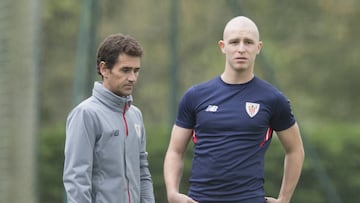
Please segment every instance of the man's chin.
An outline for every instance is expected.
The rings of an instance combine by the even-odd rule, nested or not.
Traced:
[[[123,91],[121,92],[115,92],[116,95],[122,97],[126,97],[131,95],[132,91]]]

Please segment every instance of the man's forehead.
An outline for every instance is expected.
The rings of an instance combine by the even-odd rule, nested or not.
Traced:
[[[225,33],[224,34],[224,40],[241,39],[247,39],[255,41],[258,41],[259,39],[258,34],[257,32],[253,30],[244,29],[240,29],[236,28],[238,29],[230,29]]]
[[[256,38],[255,39],[259,40],[259,32],[257,27],[254,22],[249,19],[245,17],[237,17],[228,22],[224,30],[224,31],[223,35],[224,39],[228,37],[228,35],[235,34],[242,34],[251,35]]]

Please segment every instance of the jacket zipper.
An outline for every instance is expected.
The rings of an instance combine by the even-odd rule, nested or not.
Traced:
[[[128,128],[127,121],[125,115],[125,113],[128,108],[127,102],[124,107],[123,112],[122,114],[125,126],[125,128],[126,138],[128,135]]]
[[[128,195],[128,203],[131,203],[130,191],[129,184],[129,179],[127,179],[127,183]]]
[[[125,129],[126,137],[128,137],[128,126],[127,121],[125,115],[127,108],[128,110],[128,105],[127,102],[124,106],[122,115],[125,126]],[[130,189],[129,186],[129,180],[126,176],[127,183],[127,187],[128,199],[128,203],[131,203]],[[125,157],[125,161],[126,163],[126,159]],[[126,171],[126,166],[125,169]]]

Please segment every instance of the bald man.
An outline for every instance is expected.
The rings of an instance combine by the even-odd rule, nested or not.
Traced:
[[[171,137],[164,163],[164,175],[169,203],[289,203],[299,179],[304,158],[304,151],[299,129],[287,98],[274,86],[254,75],[254,68],[255,60],[263,45],[260,40],[258,28],[252,20],[243,16],[232,18],[226,25],[223,34],[223,39],[217,43],[221,51],[225,56],[225,67],[223,73],[208,81],[193,86],[186,91],[179,104],[177,117],[171,133]],[[283,178],[278,198],[266,197],[264,189],[264,159],[274,131],[275,131],[284,149],[285,154]],[[187,195],[179,193],[179,186],[183,172],[184,154],[191,139],[194,143],[194,153],[190,180],[190,187]]]

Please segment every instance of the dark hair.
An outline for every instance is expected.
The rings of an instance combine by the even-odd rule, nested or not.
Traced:
[[[138,41],[133,38],[133,37],[119,33],[120,34],[114,34],[107,37],[100,45],[97,52],[97,71],[100,76],[101,74],[99,65],[101,61],[104,61],[106,65],[106,68],[111,69],[112,69],[114,65],[117,61],[119,55],[123,53],[132,56],[138,57],[142,57],[143,51],[141,46]]]

